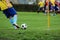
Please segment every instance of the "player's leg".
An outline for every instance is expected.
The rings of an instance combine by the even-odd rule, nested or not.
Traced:
[[[13,25],[13,18],[11,16],[9,19],[11,24]],[[18,29],[16,28],[18,27],[14,26],[15,29]]]
[[[37,11],[38,14],[40,11],[40,6]]]
[[[57,7],[55,7],[55,14],[57,14]]]
[[[52,7],[52,5],[49,5],[49,11],[50,15],[54,15],[51,13],[53,12]]]
[[[56,14],[55,8],[56,9],[54,5],[53,7],[53,12],[54,10],[53,16],[57,15]]]
[[[17,24],[17,15],[16,10],[12,7],[13,8],[9,8],[9,12],[11,17],[10,20],[12,17],[13,21],[13,26],[16,26],[18,29],[19,27]]]
[[[9,18],[11,24],[13,25],[13,18],[11,17],[9,11],[8,13],[8,9],[4,10],[3,11],[3,12],[7,18]],[[15,25],[14,27],[16,29],[17,29]]]
[[[44,15],[48,14],[47,13],[47,8],[45,4],[44,9]]]
[[[20,27],[17,25],[17,16],[15,16],[16,14],[15,10],[12,8],[8,8],[10,9],[3,10],[3,13],[7,16],[5,17],[9,18],[10,22],[14,27],[16,29]]]
[[[19,27],[17,23],[17,14],[13,16],[13,25],[17,27],[18,29]]]

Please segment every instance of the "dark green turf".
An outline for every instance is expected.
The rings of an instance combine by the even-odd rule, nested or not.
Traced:
[[[55,16],[50,16],[50,27],[48,31],[48,16],[43,15],[43,13],[38,14],[35,12],[18,12],[18,24],[21,25],[22,23],[26,23],[28,27],[27,28],[26,30],[22,30],[22,29],[15,30],[11,24],[10,25],[9,19],[7,19],[4,15],[4,13],[3,15],[1,11],[0,14],[0,40],[60,40],[60,14],[58,14]]]

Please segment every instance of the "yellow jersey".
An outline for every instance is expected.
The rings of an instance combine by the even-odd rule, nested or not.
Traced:
[[[0,6],[1,10],[9,9],[8,8],[6,0],[2,0],[1,2],[0,0]],[[10,4],[9,2],[10,6],[11,8],[12,6],[11,2]]]
[[[53,6],[55,6],[55,0],[50,0]]]
[[[44,7],[44,2],[40,2],[37,4],[41,7]]]

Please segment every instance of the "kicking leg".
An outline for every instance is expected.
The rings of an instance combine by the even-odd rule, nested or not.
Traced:
[[[18,29],[19,27],[17,24],[17,15],[14,15],[13,18],[13,25],[17,27]]]

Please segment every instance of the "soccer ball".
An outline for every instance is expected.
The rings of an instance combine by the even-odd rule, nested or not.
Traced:
[[[27,25],[25,24],[21,24],[21,29],[26,29],[27,27]]]

